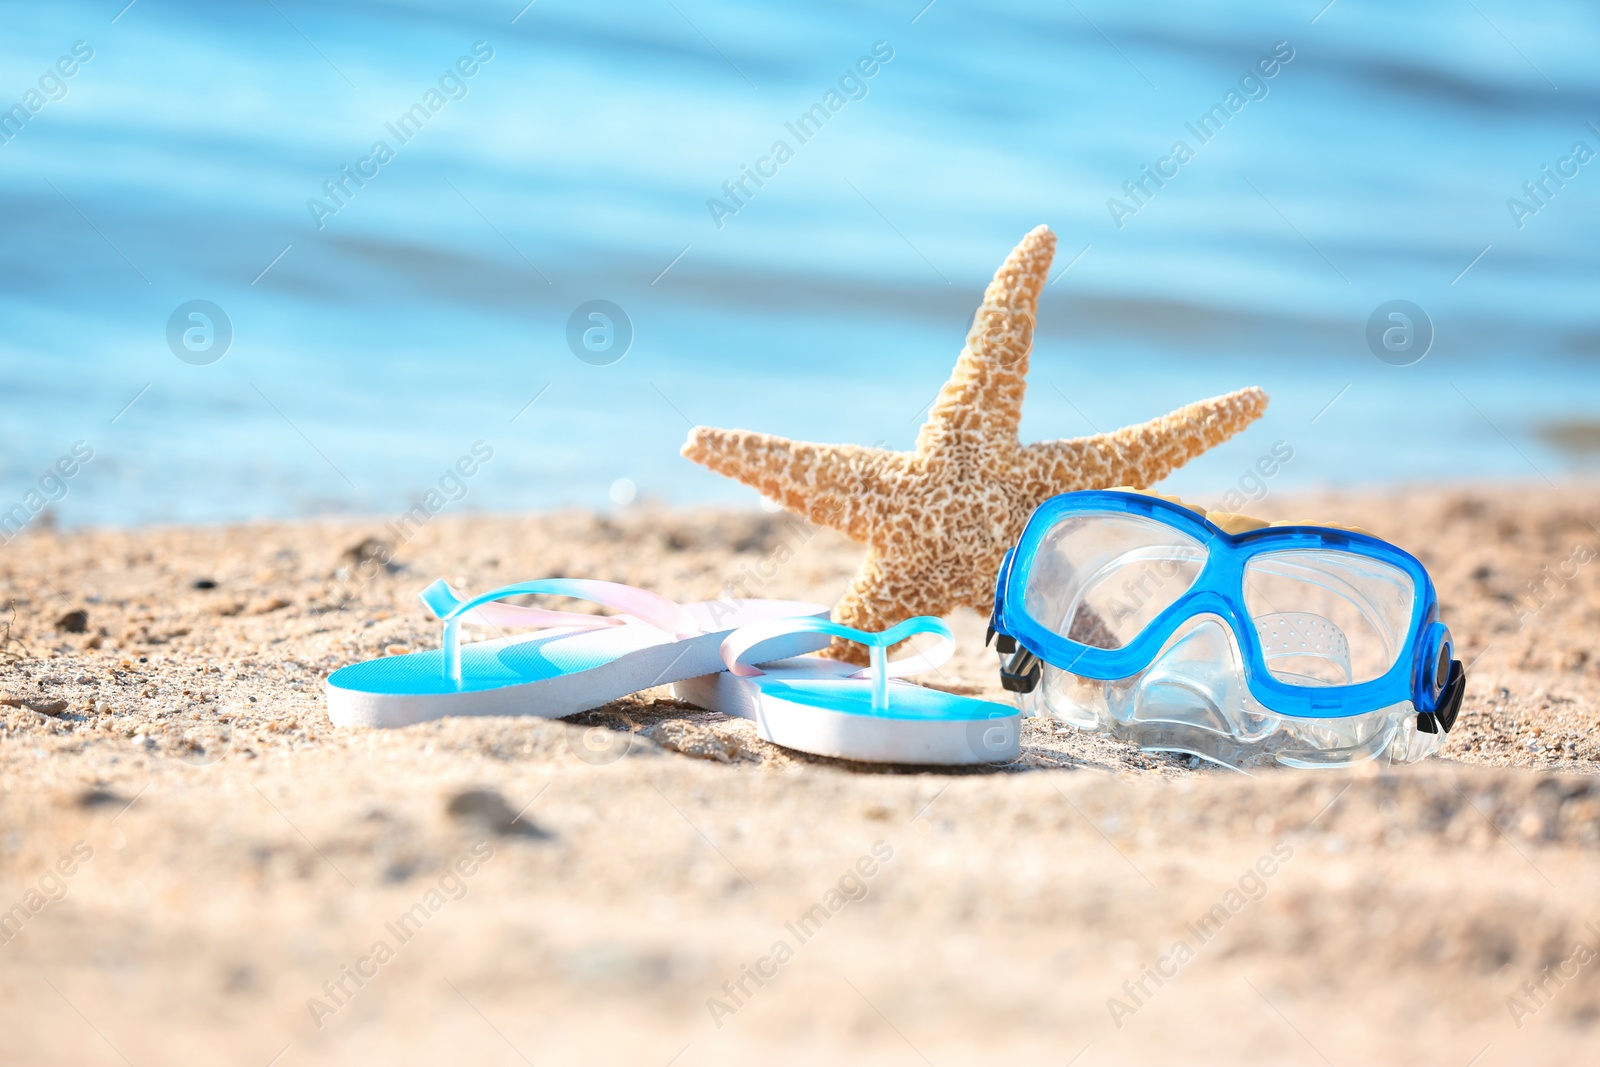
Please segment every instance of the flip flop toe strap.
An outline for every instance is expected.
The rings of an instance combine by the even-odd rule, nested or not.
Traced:
[[[778,637],[805,632],[823,633],[865,645],[869,649],[870,665],[847,677],[872,681],[872,708],[879,713],[887,711],[888,701],[887,680],[935,670],[949,660],[954,651],[954,638],[948,627],[937,617],[919,615],[878,633],[858,630],[824,618],[806,617],[774,619],[741,627],[722,641],[721,652],[723,662],[732,674],[742,677],[761,676],[764,672],[746,660],[759,645]],[[921,632],[936,634],[940,640],[924,651],[892,661],[887,660],[887,649]]]
[[[533,594],[556,595],[598,603],[680,639],[703,633],[693,617],[677,603],[655,594],[619,583],[582,579],[548,579],[512,584],[468,599],[442,580],[432,582],[418,597],[443,624],[444,675],[453,681],[461,681],[460,630],[461,623],[523,628],[570,627],[588,629],[625,625],[628,619],[617,616],[600,616],[496,603],[506,597]]]

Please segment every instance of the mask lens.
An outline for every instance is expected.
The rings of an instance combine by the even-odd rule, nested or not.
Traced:
[[[1108,512],[1072,515],[1058,523],[1041,539],[1033,558],[1024,593],[1024,609],[1032,619],[1061,636],[1093,648],[1116,649],[1127,646],[1159,613],[1192,588],[1208,556],[1204,544],[1186,533],[1145,516]]]
[[[1337,686],[1363,683],[1380,677],[1394,666],[1409,633],[1415,589],[1409,574],[1392,565],[1357,553],[1320,549],[1292,549],[1260,554],[1247,562],[1244,577],[1246,607],[1256,627],[1269,673],[1280,682],[1303,686]]]

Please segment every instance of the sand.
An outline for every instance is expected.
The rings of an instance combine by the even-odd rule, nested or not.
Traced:
[[[858,766],[792,754],[756,740],[752,725],[682,706],[655,690],[572,720],[449,720],[396,731],[335,730],[324,714],[320,682],[336,666],[437,640],[413,595],[434,576],[474,589],[555,573],[639,583],[679,599],[713,598],[730,582],[751,594],[832,601],[860,561],[859,547],[781,516],[636,507],[612,515],[440,516],[398,549],[393,569],[360,562],[383,520],[120,531],[31,531],[0,551],[3,596],[13,603],[0,689],[0,967],[0,1063],[576,1063],[997,1063],[1573,1063],[1593,1058],[1600,1008],[1600,734],[1597,730],[1600,505],[1591,488],[1498,487],[1267,499],[1259,513],[1352,522],[1411,546],[1430,568],[1471,673],[1463,715],[1440,756],[1412,769],[1231,775],[1030,719],[1015,764],[963,773]],[[1003,700],[977,615],[954,616],[961,652],[935,684]]]

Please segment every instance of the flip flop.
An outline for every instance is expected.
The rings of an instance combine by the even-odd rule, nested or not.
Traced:
[[[683,604],[623,584],[585,579],[548,579],[510,585],[467,599],[443,581],[434,581],[419,597],[443,624],[442,648],[356,663],[333,672],[324,683],[329,715],[335,725],[399,727],[451,715],[531,715],[555,719],[588,710],[643,689],[721,670],[719,647],[732,630],[744,625],[827,616],[823,605],[795,601],[739,599]],[[623,614],[600,616],[496,603],[503,598],[527,594],[558,595],[597,603]],[[461,644],[462,623],[512,628],[540,628],[542,632]],[[823,648],[827,638],[812,630],[795,630],[780,654],[797,655]]]
[[[869,762],[950,765],[1002,762],[1014,759],[1020,752],[1020,714],[1015,707],[940,691],[899,680],[903,676],[935,669],[949,659],[955,644],[950,630],[936,617],[915,617],[877,634],[856,630],[820,617],[790,617],[759,622],[739,628],[723,642],[720,655],[727,671],[674,683],[674,696],[705,709],[756,720],[759,737],[772,743],[811,754]],[[782,646],[803,634],[838,636],[868,646],[872,663],[867,669],[817,656],[788,657]],[[886,649],[918,633],[934,633],[942,639],[931,650],[888,662]],[[763,663],[759,669],[746,660]]]

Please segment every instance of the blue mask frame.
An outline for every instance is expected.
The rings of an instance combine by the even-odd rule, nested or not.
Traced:
[[[1017,545],[1006,553],[999,571],[990,634],[1000,636],[999,651],[1013,655],[1002,671],[1002,683],[1013,691],[1028,692],[1039,682],[1038,659],[1072,673],[1100,680],[1124,679],[1148,668],[1175,630],[1196,615],[1215,614],[1231,628],[1243,654],[1249,691],[1260,704],[1274,713],[1307,718],[1335,718],[1363,714],[1409,699],[1419,714],[1418,729],[1428,733],[1453,727],[1464,690],[1465,674],[1447,628],[1440,621],[1437,594],[1425,568],[1416,558],[1391,543],[1363,533],[1314,525],[1272,526],[1232,535],[1188,508],[1157,497],[1113,490],[1090,490],[1059,495],[1042,503],[1030,518]],[[1365,556],[1400,569],[1412,579],[1414,594],[1408,635],[1391,668],[1379,678],[1343,686],[1296,686],[1275,679],[1267,667],[1258,635],[1243,601],[1245,563],[1260,553],[1287,549],[1327,549]],[[1149,518],[1193,537],[1204,546],[1208,555],[1192,587],[1154,617],[1127,646],[1116,649],[1097,648],[1068,638],[1027,615],[1023,599],[1039,544],[1058,522],[1075,514],[1118,513]]]

